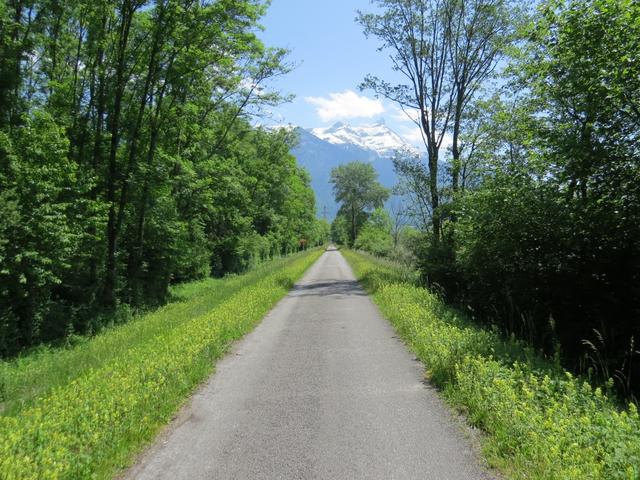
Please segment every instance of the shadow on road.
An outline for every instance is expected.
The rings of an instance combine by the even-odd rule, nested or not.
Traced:
[[[291,291],[291,296],[328,296],[333,295],[356,296],[366,296],[366,294],[355,280],[332,280],[330,281],[316,282],[311,284],[301,285],[295,285]]]

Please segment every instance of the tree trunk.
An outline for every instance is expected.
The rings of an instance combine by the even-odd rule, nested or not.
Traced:
[[[105,103],[105,90],[106,80],[104,72],[104,48],[100,47],[96,54],[96,61],[91,81],[91,94],[90,104],[95,102],[95,134],[93,149],[92,162],[93,172],[97,177],[102,161],[102,157],[104,121],[104,117],[106,108]],[[89,283],[94,287],[98,282],[98,256],[95,252],[90,259],[89,272]],[[89,196],[91,201],[94,202],[98,199],[98,186],[92,186]],[[102,20],[101,31],[100,37],[105,37],[107,26],[107,16],[105,15]],[[89,233],[92,239],[96,236],[96,226],[92,223],[89,229]],[[98,38],[96,41],[101,42],[102,38]]]
[[[139,141],[139,135],[144,118],[144,113],[147,107],[147,103],[152,104],[153,100],[152,86],[156,80],[160,67],[158,63],[158,56],[161,49],[161,38],[164,32],[164,4],[159,4],[160,13],[155,22],[155,29],[153,42],[149,56],[149,61],[144,86],[142,90],[135,124],[131,133],[128,162],[126,171],[121,188],[116,226],[119,232],[124,218],[124,212],[127,201],[129,183],[131,174],[135,165]],[[145,175],[144,184],[136,229],[135,240],[127,262],[128,278],[131,302],[137,302],[139,295],[138,279],[140,275],[140,266],[142,255],[143,234],[147,200],[149,189],[149,182],[148,175]],[[157,122],[159,117],[166,81],[157,102],[155,114],[151,123],[150,142],[147,158],[147,165],[151,164],[156,148],[158,132]]]
[[[439,151],[437,142],[435,136],[435,123],[429,126],[429,121],[424,109],[421,111],[421,125],[424,133],[427,139],[428,149],[429,189],[431,200],[432,213],[431,220],[433,232],[433,237],[432,241],[434,245],[438,245],[440,238],[441,224],[439,208],[438,175],[438,163]],[[431,112],[432,118],[436,109],[432,107]],[[435,122],[434,117],[431,122]]]
[[[356,217],[355,206],[352,205],[351,210],[352,215],[351,216],[351,246],[355,245],[356,231]]]
[[[122,10],[122,19],[119,34],[117,56],[116,77],[113,112],[110,117],[110,130],[111,136],[107,183],[107,200],[109,207],[106,235],[107,245],[105,268],[105,276],[103,290],[103,304],[107,307],[111,308],[115,307],[116,301],[115,295],[117,279],[116,251],[118,232],[116,202],[116,186],[118,174],[117,161],[117,152],[120,139],[120,121],[125,85],[125,56],[134,8],[128,0]]]
[[[452,189],[454,194],[459,190],[460,180],[461,164],[459,144],[459,140],[462,116],[463,98],[464,92],[458,92],[458,97],[456,103],[456,107],[454,115],[454,120],[452,140]]]
[[[429,156],[428,160],[429,168],[429,175],[430,189],[432,213],[433,243],[437,245],[439,243],[441,236],[441,221],[439,207],[439,197],[437,177],[438,173],[438,150],[436,146],[429,149]]]

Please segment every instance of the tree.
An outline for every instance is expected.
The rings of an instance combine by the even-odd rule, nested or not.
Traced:
[[[388,213],[384,208],[376,208],[365,223],[359,233],[354,245],[355,248],[367,251],[375,255],[382,256],[388,256],[394,248],[394,240],[392,234],[393,223]]]
[[[397,195],[389,202],[388,209],[389,207],[389,215],[391,222],[391,228],[393,239],[393,243],[394,247],[397,247],[399,242],[401,231],[408,224],[409,216],[406,200]]]
[[[466,117],[473,120],[473,115],[467,115],[468,107],[497,66],[510,42],[517,27],[517,12],[515,3],[508,0],[451,0],[443,7],[446,20],[447,37],[450,43],[449,56],[450,72],[454,95],[451,148],[452,158],[452,189],[454,193],[459,190],[463,169],[460,144],[461,128]],[[472,130],[475,122],[470,122]]]
[[[27,119],[12,138],[0,131],[0,156],[3,160],[0,176],[0,186],[3,220],[0,232],[0,311],[0,355],[12,354],[42,339],[50,339],[64,333],[70,319],[52,315],[60,288],[70,276],[74,253],[80,243],[85,222],[74,219],[73,194],[82,193],[82,185],[78,184],[77,167],[67,158],[68,144],[61,129],[49,115],[37,114],[34,119]]]
[[[23,101],[25,72],[25,62],[29,51],[33,48],[32,44],[35,30],[36,2],[32,0],[17,0],[9,2],[5,0],[0,2],[0,127],[15,126],[20,122],[25,106]]]
[[[398,184],[394,187],[396,192],[401,195],[409,217],[425,231],[429,230],[432,219],[432,205],[430,195],[430,190],[429,173],[424,167],[423,163],[419,156],[411,152],[405,151],[398,151],[393,158],[394,169],[398,177]]]
[[[363,27],[366,36],[374,36],[382,41],[381,50],[391,50],[390,57],[394,70],[400,73],[408,82],[395,85],[372,75],[366,78],[360,88],[371,89],[377,94],[397,103],[404,111],[417,112],[417,118],[412,118],[421,131],[428,155],[428,183],[433,239],[437,244],[441,234],[440,199],[438,183],[439,153],[452,119],[455,91],[451,83],[449,69],[450,45],[444,8],[449,0],[377,0],[375,4],[384,11],[379,14],[358,12],[358,21]]]
[[[314,228],[314,233],[313,237],[315,245],[325,245],[331,241],[331,224],[326,219],[322,218],[316,220]]]
[[[339,214],[347,219],[349,226],[349,244],[353,245],[360,227],[366,219],[367,211],[380,207],[389,196],[389,191],[377,182],[377,173],[371,164],[356,161],[336,167],[331,171],[331,181],[336,202],[340,204]]]
[[[334,219],[331,225],[331,239],[333,243],[340,245],[348,245],[349,241],[349,237],[350,233],[349,225],[347,219],[341,215],[337,215]]]
[[[452,135],[452,190],[458,191],[461,170],[459,140],[461,127],[467,107],[489,75],[493,72],[508,41],[513,24],[508,0],[378,0],[374,2],[384,13],[358,13],[358,21],[363,26],[365,35],[377,37],[382,43],[380,50],[389,50],[393,69],[401,74],[405,82],[397,85],[369,74],[361,86],[398,104],[419,127],[427,150],[427,185],[433,242],[437,244],[442,236],[442,221],[439,167],[440,150],[447,135]],[[415,165],[409,164],[404,173],[415,172]]]
[[[240,271],[256,262],[309,245],[317,235],[315,200],[308,175],[298,167],[289,152],[292,142],[286,133],[262,131],[251,126],[250,118],[288,98],[269,88],[270,80],[291,70],[284,49],[266,47],[255,33],[268,4],[259,0],[196,1],[192,0],[0,0],[0,216],[0,356],[43,341],[54,341],[70,332],[92,333],[130,309],[159,305],[168,300],[170,283]]]

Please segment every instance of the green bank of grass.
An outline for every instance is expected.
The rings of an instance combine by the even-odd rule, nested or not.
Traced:
[[[31,400],[48,392],[53,387],[67,383],[90,369],[98,368],[129,350],[161,333],[165,333],[204,314],[245,287],[253,284],[260,279],[279,271],[305,254],[297,254],[292,256],[267,262],[244,274],[215,279],[209,278],[204,280],[177,285],[171,288],[172,303],[146,314],[135,317],[132,321],[106,330],[100,334],[90,338],[76,337],[71,348],[50,348],[44,347],[11,361],[0,361],[0,414],[12,414],[27,406]]]
[[[130,461],[134,452],[151,439],[195,387],[212,372],[214,360],[223,354],[231,342],[252,329],[322,253],[319,249],[266,265],[246,275],[220,280],[210,280],[178,288],[175,293],[184,300],[140,318],[133,323],[112,329],[73,349],[45,352],[2,367],[14,396],[10,406],[0,418],[0,479],[58,479],[107,478]],[[20,388],[20,380],[34,387]],[[38,379],[46,383],[44,387],[37,385]]]
[[[485,453],[489,461],[512,479],[621,479],[632,480],[640,478],[640,419],[635,404],[623,410],[599,390],[542,358],[521,342],[505,339],[495,332],[479,328],[458,312],[445,306],[437,296],[417,286],[413,275],[392,264],[363,254],[346,251],[345,255],[359,280],[410,347],[425,364],[429,378],[440,387],[448,400],[467,413],[469,420],[486,432]]]

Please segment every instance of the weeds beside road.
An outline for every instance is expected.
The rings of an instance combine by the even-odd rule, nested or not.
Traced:
[[[575,479],[632,480],[640,478],[640,419],[636,406],[632,404],[622,410],[598,388],[594,388],[538,355],[523,343],[514,339],[505,339],[496,332],[480,328],[456,311],[444,305],[440,298],[415,284],[412,274],[391,263],[350,251],[343,251],[359,280],[398,332],[425,365],[428,377],[441,388],[447,400],[466,413],[470,421],[487,433],[484,448],[488,461],[513,479]]]
[[[69,364],[73,351],[61,351],[42,356],[42,366],[36,359],[31,367],[34,372],[58,370],[56,364],[58,357],[68,375],[64,380],[52,383],[50,389],[30,397],[23,389],[21,395],[29,397],[22,406],[15,404],[0,418],[0,476],[3,480],[109,478],[120,468],[127,465],[134,454],[165,425],[182,402],[213,370],[214,361],[224,353],[231,342],[251,330],[317,259],[322,252],[316,250],[278,262],[275,268],[263,270],[261,275],[248,274],[248,281],[233,277],[229,282],[242,282],[241,288],[227,290],[228,297],[219,298],[209,309],[201,295],[193,296],[183,305],[174,307],[173,314],[184,316],[178,319],[160,311],[138,320],[134,324],[112,329],[80,346],[85,353],[78,353],[75,367]],[[92,363],[89,352],[102,352],[102,360]],[[23,371],[23,381],[30,384],[29,372]],[[11,367],[3,366],[5,376],[11,375]],[[104,348],[112,348],[111,354],[104,354]]]

